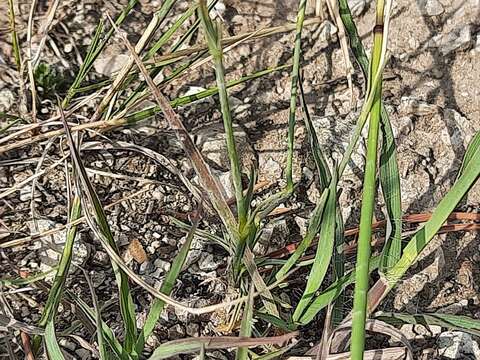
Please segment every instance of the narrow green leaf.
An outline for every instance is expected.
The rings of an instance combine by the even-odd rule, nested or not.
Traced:
[[[326,202],[329,197],[329,190],[327,187],[323,192],[314,210],[308,226],[307,232],[295,251],[289,258],[276,274],[275,277],[277,280],[283,278],[308,248],[313,240],[317,234],[319,229]]]
[[[480,146],[480,132],[477,132],[472,139],[469,144],[469,145],[466,150],[462,163],[462,165],[459,171],[459,178],[464,173],[465,169],[469,164],[472,159],[474,159],[474,156]]]
[[[437,313],[412,314],[402,313],[380,312],[374,315],[375,318],[393,325],[410,324],[417,324],[427,326],[432,325],[441,326],[450,329],[463,331],[476,336],[480,336],[480,320],[474,319],[467,316]]]
[[[218,88],[215,86],[197,93],[197,94],[180,97],[171,101],[171,106],[175,108],[193,103],[194,102],[214,95],[218,93]],[[229,88],[263,76],[276,71],[289,67],[291,65],[281,65],[283,66],[263,70],[240,78],[241,79],[234,80],[227,82],[226,87]],[[159,106],[152,106],[136,112],[126,115],[127,123],[135,123],[155,115],[161,110]]]
[[[402,256],[398,262],[385,275],[388,285],[388,289],[386,289],[385,294],[395,285],[415,261],[420,253],[434,236],[445,222],[450,214],[455,208],[460,201],[477,180],[480,174],[480,146],[478,146],[477,137],[480,132],[477,133],[467,149],[467,153],[470,160],[466,162],[462,174],[457,180],[452,187],[440,202],[430,218],[421,229],[417,231],[404,249]]]
[[[249,293],[249,297],[246,303],[245,302],[244,312],[242,316],[241,326],[239,335],[242,337],[250,337],[252,334],[253,320],[254,300],[253,295],[255,287],[252,285]],[[238,347],[236,355],[236,360],[248,360],[248,348],[242,347]]]
[[[93,37],[83,64],[81,66],[72,84],[69,89],[65,98],[61,105],[66,108],[77,91],[76,90],[81,84],[92,67],[94,62],[107,44],[113,34],[114,30],[112,27],[103,38],[101,37],[103,30],[103,21],[100,21],[96,29],[95,35]],[[122,24],[132,9],[137,4],[138,0],[129,0],[127,4],[114,22],[118,25]]]
[[[97,297],[95,293],[95,289],[92,281],[86,270],[82,269],[82,270],[87,281],[88,286],[92,297],[93,308],[95,313],[95,322],[97,330],[97,338],[100,357],[100,360],[108,360],[108,354],[105,345],[104,337],[104,333],[105,332],[101,331],[102,325],[101,309],[98,303]]]
[[[47,353],[50,359],[55,360],[63,360],[65,359],[56,338],[54,324],[53,319],[50,319],[47,324],[45,330],[45,342]]]
[[[315,161],[319,178],[320,191],[323,191],[328,185],[331,179],[331,175],[317,136],[316,131],[311,120],[303,90],[302,81],[299,82],[300,88],[301,100],[304,117],[311,150]],[[333,255],[334,271],[334,278],[338,279],[344,276],[344,265],[345,259],[343,254],[344,234],[344,225],[341,210],[336,203],[336,219],[335,246]],[[343,317],[343,300],[341,294],[334,305],[332,316],[332,320],[335,325],[340,323]]]
[[[77,232],[77,225],[73,225],[68,230],[62,254],[59,261],[58,268],[54,278],[52,286],[49,292],[45,306],[38,324],[41,327],[45,327],[50,322],[54,321],[59,306],[70,267],[73,247]],[[81,217],[81,205],[80,198],[77,194],[72,201],[72,207],[70,211],[69,222],[72,222]],[[32,343],[34,353],[38,352],[41,342],[41,337],[34,337]]]
[[[101,323],[101,328],[97,328],[97,331],[102,331],[104,339],[105,339],[117,358],[123,360],[127,360],[131,359],[130,356],[122,346],[118,340],[109,326],[102,320]],[[96,320],[96,314],[95,310],[91,308],[88,304],[75,294],[67,290],[66,293],[69,297],[78,307],[93,324]]]
[[[192,353],[193,352],[199,352],[204,346],[205,350],[212,349],[221,349],[243,347],[253,347],[272,344],[281,345],[287,342],[296,336],[298,332],[293,332],[288,334],[277,336],[261,338],[251,338],[227,336],[211,337],[203,337],[182,339],[170,341],[163,344],[158,347],[149,359],[152,360],[166,359],[175,355]]]
[[[286,171],[287,189],[293,189],[293,163],[294,141],[295,120],[297,104],[297,91],[299,79],[300,63],[302,49],[301,48],[301,39],[306,7],[306,0],[299,0],[296,24],[295,41],[293,57],[293,65],[291,75],[291,88],[290,105],[288,127],[288,139],[287,162]]]
[[[61,119],[63,123],[72,158],[88,199],[94,211],[95,219],[100,231],[108,241],[109,245],[118,253],[118,249],[108,223],[106,215],[94,188],[90,181],[72,137],[68,125],[65,120],[62,108],[60,106]],[[128,352],[132,350],[136,340],[137,335],[135,309],[129,287],[127,274],[119,268],[113,260],[111,261],[120,295],[120,308],[125,328],[125,346]]]
[[[300,319],[308,305],[310,304],[316,292],[320,287],[328,270],[334,249],[336,221],[336,202],[337,174],[335,170],[329,186],[329,193],[322,219],[320,230],[320,235],[314,262],[311,269],[303,295],[298,304],[293,315],[293,321],[296,322]]]
[[[302,315],[298,322],[303,325],[310,323],[320,311],[340,296],[340,295],[347,286],[353,284],[355,280],[355,271],[352,271],[336,281],[320,294],[314,298],[312,302]],[[381,258],[379,257],[375,257],[370,260],[370,266],[369,271],[372,272],[379,267]]]
[[[193,223],[186,237],[185,241],[176,257],[174,259],[162,285],[160,291],[166,295],[170,294],[181,271],[185,262],[198,226],[199,218],[197,218]],[[165,302],[159,299],[155,299],[146,319],[144,326],[141,330],[135,345],[135,351],[137,356],[140,356],[144,348],[145,341],[149,337],[158,321],[158,320],[165,305]]]

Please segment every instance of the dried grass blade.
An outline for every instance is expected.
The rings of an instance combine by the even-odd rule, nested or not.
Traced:
[[[257,338],[231,337],[232,336],[216,337],[204,337],[183,339],[170,341],[161,345],[157,348],[149,359],[150,360],[154,360],[165,359],[175,355],[195,352],[200,351],[203,346],[206,350],[213,349],[223,349],[241,347],[254,347],[262,345],[268,345],[272,344],[281,346],[298,335],[297,331],[283,335],[271,337]]]
[[[207,190],[210,200],[233,238],[238,238],[238,225],[223,195],[219,182],[212,175],[208,166],[190,137],[180,118],[174,111],[170,103],[162,93],[158,89],[149,75],[147,70],[123,32],[118,31],[144,77],[157,102],[187,155],[200,179],[201,186]]]
[[[97,225],[112,251],[118,256],[118,250],[109,226],[105,212],[101,203],[89,179],[74,142],[69,128],[64,117],[62,108],[59,106],[66,135],[70,150],[71,155],[80,179],[85,191],[89,204],[93,208]],[[121,312],[124,322],[126,334],[125,342],[126,350],[131,352],[137,335],[135,310],[128,283],[128,278],[125,273],[119,268],[114,260],[111,261],[120,294],[120,306]],[[89,215],[88,207],[85,206],[85,214],[88,221]]]

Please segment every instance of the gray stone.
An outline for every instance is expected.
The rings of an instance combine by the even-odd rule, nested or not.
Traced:
[[[200,326],[196,323],[189,322],[186,326],[186,334],[191,337],[194,337],[199,336]]]
[[[334,36],[338,31],[337,27],[334,24],[327,20],[326,19],[312,35],[312,38],[321,42],[327,43],[332,41],[336,41],[337,37],[335,36]]]
[[[363,0],[348,0],[348,4],[351,11],[352,15],[357,16],[359,16],[363,14],[367,8],[367,6],[370,2],[371,1]]]
[[[155,269],[155,266],[149,261],[144,261],[140,266],[139,270],[139,274],[143,274],[150,273]]]
[[[155,268],[159,269],[163,272],[167,272],[170,269],[171,265],[170,263],[161,259],[156,259],[153,264]]]
[[[15,102],[15,98],[14,93],[7,89],[3,89],[1,90],[0,91],[0,111],[5,112],[9,111]]]
[[[219,265],[215,260],[213,255],[208,253],[203,253],[203,254],[202,258],[198,261],[198,265],[201,271],[212,271],[218,268]]]
[[[230,167],[230,162],[227,149],[223,124],[218,123],[198,130],[195,134],[196,138],[195,142],[204,156],[214,163],[221,169],[227,171]],[[255,162],[255,153],[246,133],[245,133],[241,127],[234,125],[233,129],[237,152],[244,169],[250,168],[250,165]]]
[[[470,334],[458,331],[447,331],[440,334],[437,341],[438,349],[439,353],[443,358],[450,359],[480,359],[480,349],[478,343],[474,340]]]
[[[442,4],[437,0],[417,0],[417,3],[421,12],[423,15],[432,16],[438,16],[444,13],[444,8]]]
[[[451,31],[445,34],[440,34],[433,37],[429,43],[429,47],[438,48],[443,55],[447,55],[455,51],[464,49],[468,47],[472,42],[472,26],[468,24],[458,26]]]
[[[87,360],[92,358],[91,355],[90,351],[87,350],[83,348],[78,348],[80,349],[75,350],[75,354],[79,357],[76,359],[83,360]]]
[[[104,57],[99,57],[94,63],[94,68],[97,73],[107,76],[111,76],[114,73],[119,71],[127,62],[130,56],[126,54],[115,54],[115,55]]]

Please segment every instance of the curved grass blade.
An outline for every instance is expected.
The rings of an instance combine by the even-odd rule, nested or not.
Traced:
[[[201,217],[198,217],[193,223],[186,237],[185,241],[176,257],[175,257],[160,289],[161,292],[167,295],[171,293],[175,284],[176,280],[182,269],[189,251]],[[141,330],[136,343],[135,348],[136,355],[140,356],[143,351],[145,342],[152,332],[165,306],[165,302],[159,299],[155,299],[153,304],[147,316],[144,326]]]
[[[295,118],[297,103],[297,91],[299,78],[301,51],[301,35],[304,21],[306,6],[306,0],[299,0],[296,25],[295,41],[293,59],[293,66],[291,74],[291,88],[290,105],[288,125],[288,139],[287,162],[286,171],[287,189],[293,190],[293,163],[294,141]]]
[[[323,191],[328,185],[331,179],[331,174],[324,156],[314,127],[310,117],[303,89],[302,81],[299,82],[302,108],[311,150],[315,161],[319,178],[320,191]],[[335,269],[334,276],[335,279],[343,278],[344,272],[344,263],[345,261],[343,252],[344,236],[344,225],[341,211],[337,203],[336,208],[336,219],[335,246],[333,255],[334,269]],[[333,310],[332,317],[333,324],[337,324],[341,321],[343,313],[343,300],[341,294],[335,303]]]
[[[90,204],[92,206],[97,224],[101,232],[108,241],[111,248],[118,254],[118,249],[110,229],[105,212],[91,183],[76,147],[73,141],[72,135],[64,117],[62,107],[60,106],[61,119],[63,123],[72,158]],[[133,349],[137,334],[135,310],[128,283],[128,278],[124,271],[123,272],[113,260],[111,261],[120,295],[120,308],[125,328],[125,347],[128,353]]]
[[[244,307],[244,312],[242,316],[241,327],[239,333],[240,337],[250,337],[252,334],[253,320],[254,300],[253,296],[254,288],[252,284],[249,294],[249,297]],[[238,347],[235,360],[248,360],[248,348],[244,347]]]
[[[415,262],[418,256],[425,247],[436,234],[445,222],[450,214],[465,195],[477,180],[480,174],[480,148],[477,142],[473,141],[467,149],[470,159],[466,165],[461,176],[457,180],[452,187],[440,202],[430,218],[419,231],[418,230],[405,247],[401,258],[372,288],[369,293],[368,311],[372,312],[386,295],[397,283],[405,273]]]
[[[314,299],[298,321],[300,324],[305,325],[311,322],[319,312],[340,296],[340,295],[347,286],[353,284],[355,280],[355,273],[356,272],[352,271],[336,281],[320,294],[314,298]],[[370,260],[369,271],[372,272],[379,267],[381,258],[379,257],[375,257]]]
[[[175,340],[164,343],[157,348],[149,359],[152,360],[166,359],[175,355],[192,353],[193,352],[199,352],[203,346],[205,350],[216,349],[223,349],[241,347],[254,347],[262,345],[268,345],[272,344],[281,346],[299,334],[297,332],[293,332],[284,335],[271,337],[259,338],[249,338],[228,336],[218,337],[204,337]]]
[[[307,232],[295,251],[289,258],[286,263],[282,266],[275,276],[277,280],[283,278],[294,265],[303,254],[310,245],[313,240],[317,234],[319,229],[326,202],[329,197],[329,189],[325,189],[322,194],[314,210],[308,226]]]
[[[47,324],[45,330],[45,342],[47,353],[50,359],[61,360],[65,360],[65,359],[56,338],[54,324],[53,319],[50,319]]]
[[[450,329],[463,331],[476,336],[480,336],[480,320],[474,319],[467,316],[437,313],[412,314],[404,313],[380,312],[374,315],[375,318],[393,325],[410,324],[417,324],[426,326],[433,325],[444,327]]]
[[[62,254],[59,261],[57,273],[55,275],[52,286],[49,292],[45,306],[38,324],[41,327],[45,327],[48,322],[53,322],[55,318],[62,295],[64,287],[70,267],[72,256],[72,251],[77,232],[77,225],[72,225],[68,231]],[[73,199],[68,223],[77,220],[81,215],[81,205],[80,198],[77,194]],[[40,345],[41,340],[38,336],[33,339],[33,350],[36,354]]]
[[[114,353],[117,358],[123,360],[128,360],[132,358],[130,356],[122,346],[115,336],[113,332],[109,326],[102,320],[101,323],[101,327],[96,329],[98,331],[102,331],[104,338]],[[66,293],[69,297],[82,311],[91,322],[95,324],[96,318],[96,312],[77,295],[70,292],[66,291]]]
[[[297,322],[301,317],[308,306],[311,302],[316,292],[320,287],[324,279],[331,261],[334,249],[335,240],[336,218],[336,202],[337,174],[334,170],[333,176],[330,182],[329,189],[328,198],[326,203],[325,210],[322,215],[322,219],[320,229],[319,244],[316,252],[315,259],[310,272],[304,292],[297,306],[293,315],[293,322]]]
[[[152,18],[136,44],[134,50],[134,54],[138,56],[150,41],[153,36],[165,19],[172,8],[176,0],[165,0],[162,4],[159,10],[154,13]],[[124,82],[135,63],[135,60],[132,53],[127,62],[122,67],[120,71],[116,74],[115,79],[100,103],[97,108],[93,116],[92,121],[98,120],[112,99]],[[120,24],[112,24],[112,30],[114,31]]]
[[[97,297],[95,293],[95,289],[92,281],[86,270],[82,269],[84,276],[87,281],[88,286],[92,297],[93,309],[95,313],[95,322],[97,330],[97,339],[98,343],[99,355],[100,360],[108,360],[108,354],[106,350],[103,331],[101,331],[103,321],[101,315],[101,310],[99,306]]]

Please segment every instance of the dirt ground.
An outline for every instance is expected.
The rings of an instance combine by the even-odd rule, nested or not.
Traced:
[[[480,127],[480,6],[479,0],[394,0],[389,44],[390,56],[385,73],[384,99],[394,130],[401,176],[402,208],[405,214],[431,212],[456,179],[466,147]],[[165,157],[148,156],[144,151],[86,149],[82,155],[103,205],[110,204],[109,221],[122,254],[134,270],[155,287],[160,286],[172,259],[184,239],[184,233],[170,223],[168,216],[185,217],[193,210],[192,197],[169,168],[173,166],[190,178],[193,171],[160,115],[139,123],[104,133],[107,138],[141,146]],[[437,311],[471,316],[480,320],[480,301],[477,284],[480,280],[480,238],[477,233],[453,233],[437,236],[416,265],[382,306],[382,310],[417,313]],[[309,109],[329,162],[341,158],[362,103],[365,84],[356,63],[353,78],[355,103],[351,102],[344,60],[337,36],[338,29],[330,20],[306,26],[303,32],[303,83]],[[32,235],[66,223],[67,200],[63,165],[50,169],[33,184],[21,182],[60,160],[58,137],[53,140],[22,147],[0,155],[0,193],[18,185],[18,190],[0,198],[0,244]],[[264,196],[283,186],[290,91],[290,72],[287,68],[232,88],[230,93],[243,165],[257,162],[260,180],[269,184],[258,196]],[[105,14],[117,15],[126,1],[61,1],[42,52],[42,60],[68,82],[74,77],[99,19]],[[295,198],[285,205],[292,211],[272,219],[256,251],[262,255],[301,239],[310,212],[319,196],[314,184],[315,165],[310,155],[304,124],[299,120],[295,135],[294,176],[299,185]],[[175,289],[174,297],[193,306],[219,303],[230,290],[226,279],[227,253],[215,245],[196,239]],[[227,80],[291,62],[294,33],[287,32],[245,42],[224,54]],[[218,10],[225,23],[225,37],[295,21],[297,1],[289,0],[243,1],[225,0]],[[221,134],[221,116],[215,98],[181,107],[178,111],[214,170],[228,189],[228,164]],[[111,301],[115,285],[108,257],[85,225],[81,231],[74,260],[91,274],[100,302],[105,304],[103,315],[110,326],[120,334],[122,330],[117,304]],[[1,248],[0,270],[3,278],[12,278],[22,272],[48,271],[55,264],[65,231],[18,246]],[[221,334],[225,314],[194,316],[170,309],[165,311],[147,347],[152,349],[167,340],[192,336]],[[21,89],[13,58],[5,2],[0,5],[0,111],[13,114],[22,112]],[[356,227],[359,217],[365,145],[361,144],[342,180],[340,202],[346,228]],[[480,358],[476,339],[470,339],[471,352],[458,352],[458,357],[449,357],[441,342],[445,333],[417,325],[403,330],[414,346],[416,359]],[[38,321],[47,293],[34,286],[4,298],[15,318],[34,325]],[[171,99],[214,84],[214,76],[211,66],[203,66],[163,89]],[[142,0],[122,27],[133,43],[137,40],[161,2]],[[368,52],[371,46],[375,3],[370,0],[351,0],[358,27]],[[122,62],[127,52],[123,45],[116,43],[108,46],[95,66],[90,83],[103,78]],[[55,96],[47,88],[40,91],[39,119],[45,120],[54,115]],[[26,42],[29,2],[21,1],[17,5],[17,29],[21,43]],[[86,282],[78,269],[72,271],[68,287],[77,296],[91,299]],[[140,325],[144,320],[152,298],[139,288],[133,288]],[[478,182],[459,207],[459,211],[479,212],[480,186]],[[33,42],[38,45],[40,27],[50,2],[40,1],[35,12]],[[66,340],[64,346],[73,359],[90,359],[90,353],[74,340]],[[302,333],[304,348],[319,340],[322,318]],[[74,117],[77,122],[89,121],[98,99],[83,106]],[[127,249],[138,240],[149,259],[140,265]],[[290,300],[298,300],[307,272],[300,275]],[[189,6],[189,2],[178,0],[170,24]],[[211,358],[230,359],[233,353],[216,351]],[[65,322],[73,316],[70,308],[60,314]],[[205,220],[200,226],[218,229],[218,225]],[[382,207],[379,203],[376,216],[383,218]],[[65,91],[65,85],[58,83],[56,91]],[[190,46],[203,40],[193,37]],[[311,5],[306,18],[314,16]],[[129,200],[114,203],[130,196]]]

